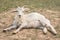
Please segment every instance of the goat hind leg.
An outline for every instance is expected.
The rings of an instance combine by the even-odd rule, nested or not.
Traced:
[[[40,27],[38,28],[42,29],[43,33],[46,34],[47,32],[47,28],[43,26],[44,27]]]
[[[45,26],[43,29],[43,33],[46,34],[47,32],[47,28]]]
[[[48,30],[52,32],[52,33],[56,35],[57,33],[55,29],[54,29],[52,25],[49,25],[48,28]]]

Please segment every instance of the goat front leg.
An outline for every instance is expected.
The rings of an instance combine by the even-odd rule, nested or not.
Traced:
[[[12,33],[15,34],[18,32],[20,31],[18,30],[20,30],[28,24],[26,23],[22,23],[20,27]]]
[[[7,32],[5,31],[10,30],[16,28],[17,28],[17,24],[15,20],[14,20],[10,27],[9,27],[5,29],[3,29],[3,32]]]
[[[5,29],[3,29],[3,33],[4,32],[8,31],[17,27],[16,25],[13,25]]]

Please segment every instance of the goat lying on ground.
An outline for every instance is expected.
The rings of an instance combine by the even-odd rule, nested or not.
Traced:
[[[22,30],[21,29],[26,27],[27,28],[31,27],[36,28],[41,28],[45,34],[46,32],[47,34],[47,30],[49,30],[53,32],[54,34],[58,34],[57,33],[51,24],[49,20],[44,17],[46,16],[41,15],[41,14],[36,12],[32,12],[28,14],[24,14],[23,10],[24,11],[27,9],[23,7],[18,7],[16,11],[18,12],[17,15],[16,15],[11,27],[4,29],[4,31],[11,30],[13,28],[17,28],[17,30],[13,32],[16,33],[20,31],[18,30]],[[18,28],[16,27],[19,26]]]

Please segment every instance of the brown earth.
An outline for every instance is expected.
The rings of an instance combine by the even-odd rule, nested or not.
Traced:
[[[54,35],[50,32],[48,32],[45,36],[42,31],[43,30],[37,29],[24,29],[18,32],[18,33],[14,35],[11,33],[15,30],[7,32],[6,33],[2,32],[4,28],[7,28],[12,22],[15,15],[15,13],[11,13],[12,10],[10,10],[6,12],[0,13],[0,40],[60,40],[60,28],[59,30],[60,26],[59,23],[60,25],[60,12],[51,10],[47,10],[43,9],[44,10],[40,9],[37,9],[37,13],[38,12],[44,15],[44,17],[45,15],[47,19],[48,18],[51,22],[51,23],[55,28],[57,32],[57,35]]]

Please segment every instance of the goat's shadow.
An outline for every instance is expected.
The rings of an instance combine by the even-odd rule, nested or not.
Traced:
[[[16,29],[9,30],[9,32],[7,31],[7,33],[5,32],[8,36],[11,36],[11,34],[14,35],[14,34],[12,34],[13,30],[15,30],[19,28],[19,26],[16,27]],[[29,27],[29,28],[26,27],[22,28],[20,31],[24,30],[24,29],[27,29],[28,30],[28,29],[39,29],[39,30],[43,30],[44,29],[38,28],[38,27],[35,28],[34,27]],[[56,35],[56,34],[54,34],[52,31],[48,30],[52,35]],[[43,32],[44,35],[48,34],[46,33],[46,34]],[[12,31],[12,32],[11,32]],[[10,32],[11,32],[11,33]]]
[[[31,29],[36,29],[43,30],[43,29],[36,27],[38,28],[30,27],[28,28],[22,28],[21,31],[25,29],[28,29],[26,30]],[[48,30],[48,32],[49,32],[53,35],[57,35],[52,32],[53,31]],[[45,35],[48,34],[43,32],[44,36]]]

